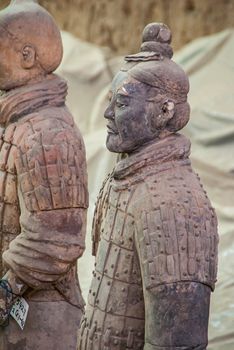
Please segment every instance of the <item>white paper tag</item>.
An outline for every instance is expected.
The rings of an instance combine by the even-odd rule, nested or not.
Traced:
[[[18,297],[11,310],[10,314],[16,321],[22,330],[24,329],[25,323],[26,321],[29,308],[29,306],[25,299],[22,297]]]

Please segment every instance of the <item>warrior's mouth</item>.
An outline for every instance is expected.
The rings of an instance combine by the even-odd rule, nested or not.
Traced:
[[[111,134],[117,135],[118,133],[118,132],[113,126],[107,125],[107,131],[110,135]]]

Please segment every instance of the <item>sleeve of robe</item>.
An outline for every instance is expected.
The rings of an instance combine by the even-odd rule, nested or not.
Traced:
[[[24,283],[33,288],[42,289],[51,284],[55,284],[69,272],[83,252],[85,247],[86,210],[88,205],[87,180],[85,150],[81,136],[77,128],[62,121],[57,118],[52,119],[44,118],[30,120],[28,130],[23,136],[17,148],[15,163],[17,174],[18,193],[21,212],[20,216],[21,232],[11,243],[9,249],[3,255],[4,262]]]

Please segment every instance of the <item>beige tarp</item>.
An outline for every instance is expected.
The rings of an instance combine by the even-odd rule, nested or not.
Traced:
[[[181,64],[185,70],[189,74],[191,87],[189,98],[191,106],[191,119],[184,132],[189,136],[192,142],[192,159],[194,167],[200,176],[219,217],[220,244],[219,249],[219,270],[217,287],[215,292],[212,296],[212,302],[210,319],[209,350],[234,350],[234,344],[234,31],[229,30],[215,35],[197,40],[188,45],[174,56],[175,61]],[[105,148],[106,133],[103,112],[107,103],[106,96],[111,79],[122,63],[122,58],[112,57],[109,50],[99,48],[76,39],[67,33],[63,33],[64,49],[64,60],[59,70],[60,74],[68,80],[69,84],[68,104],[84,136],[87,152],[89,179],[90,203],[87,234],[87,251],[79,264],[80,278],[84,296],[87,297],[94,262],[91,253],[91,229],[93,208],[98,192],[103,180],[112,167],[115,161],[115,155],[109,153]]]

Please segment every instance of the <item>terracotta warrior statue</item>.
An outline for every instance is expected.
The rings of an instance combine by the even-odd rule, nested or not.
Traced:
[[[108,133],[106,143],[109,151],[119,153],[119,159],[113,171],[105,181],[97,202],[93,225],[93,252],[96,256],[95,268],[89,294],[88,305],[79,330],[78,350],[123,350],[128,349],[139,350],[169,350],[206,349],[210,298],[216,281],[217,259],[217,222],[215,213],[197,175],[193,172],[189,158],[190,141],[178,132],[188,123],[190,111],[187,96],[189,89],[188,79],[182,69],[172,61],[171,32],[164,24],[153,23],[144,28],[141,52],[125,57],[126,64],[116,76],[113,81],[110,93],[110,103],[105,113]]]
[[[85,241],[86,212],[88,204],[85,152],[82,138],[65,103],[67,92],[67,83],[53,73],[62,60],[62,44],[59,30],[52,17],[33,0],[14,0],[7,8],[0,12],[0,88],[2,92],[0,98],[0,243],[2,253],[0,263],[1,278],[0,285],[0,350],[76,350],[78,328],[84,305],[77,277],[77,259],[83,254]],[[23,332],[19,327],[15,320],[9,316],[10,309],[18,296],[22,296],[29,305],[28,315]]]

